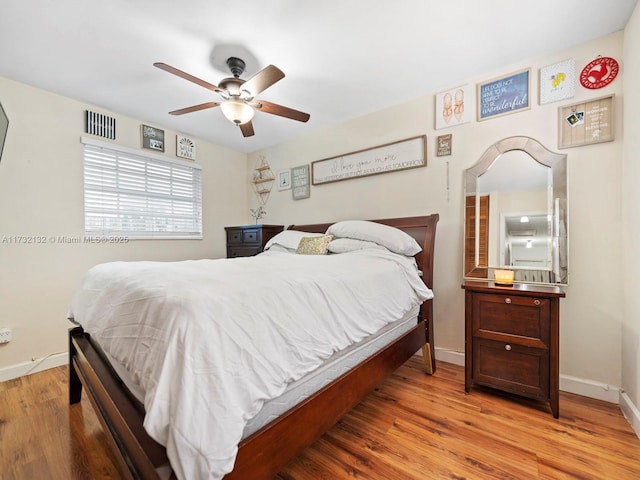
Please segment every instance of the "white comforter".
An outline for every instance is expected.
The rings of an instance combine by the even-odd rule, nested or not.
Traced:
[[[316,368],[333,353],[366,337],[432,296],[418,276],[414,261],[378,248],[336,255],[296,255],[272,252],[249,258],[171,262],[115,262],[95,266],[85,275],[72,303],[71,315],[110,355],[123,364],[144,391],[145,418],[144,427],[154,439],[165,446],[173,468],[179,479],[219,479],[232,470],[245,423],[257,413],[265,401],[281,394],[288,383]]]

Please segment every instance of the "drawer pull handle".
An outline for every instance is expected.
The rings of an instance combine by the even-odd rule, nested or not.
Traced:
[[[510,298],[506,297],[508,298],[505,298],[505,303],[507,304],[511,304],[511,302],[512,302]]]
[[[541,302],[539,302],[541,301],[537,299],[535,300],[534,301],[534,305],[539,306]]]
[[[511,351],[512,348],[511,345],[507,344],[505,346],[505,350],[510,351]]]

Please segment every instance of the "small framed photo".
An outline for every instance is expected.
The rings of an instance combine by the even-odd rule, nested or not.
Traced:
[[[541,68],[539,72],[539,104],[541,105],[558,101],[574,97],[576,80],[575,73],[575,62],[572,58],[561,62]]]
[[[442,135],[437,137],[437,142],[436,157],[451,155],[452,151],[452,134],[448,134],[446,135]]]
[[[291,188],[291,172],[290,168],[285,170],[280,170],[278,173],[278,190],[287,190]]]
[[[435,97],[435,129],[440,129],[459,125],[470,122],[473,118],[475,101],[474,96],[474,89],[472,85],[467,84],[438,93]]]
[[[181,135],[176,135],[176,156],[179,157],[191,160],[196,160],[196,145],[195,141],[188,137]]]
[[[513,113],[530,109],[530,69],[525,69],[477,85],[477,99],[478,107],[477,111],[478,121],[481,121]]]
[[[164,130],[158,129],[154,127],[148,126],[143,124],[141,125],[142,139],[142,147],[144,148],[151,149],[157,151],[164,152]]]

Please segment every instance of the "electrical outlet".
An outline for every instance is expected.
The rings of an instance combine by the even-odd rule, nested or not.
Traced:
[[[1,328],[0,331],[0,344],[9,343],[12,339],[12,330],[8,328]]]

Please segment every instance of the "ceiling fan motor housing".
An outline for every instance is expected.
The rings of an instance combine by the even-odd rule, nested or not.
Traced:
[[[245,71],[246,66],[245,62],[241,59],[236,57],[229,57],[226,62],[233,76],[237,78]]]

